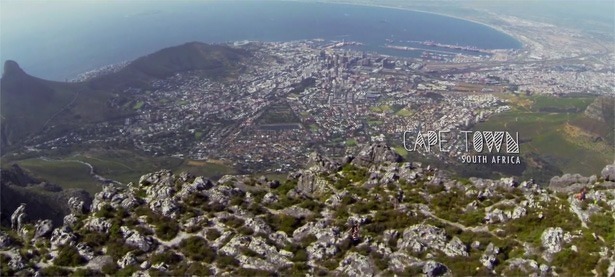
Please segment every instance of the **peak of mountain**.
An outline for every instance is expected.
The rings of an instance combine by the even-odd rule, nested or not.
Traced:
[[[20,220],[30,207],[19,207],[13,214],[13,230],[3,229],[0,233],[1,258],[7,265],[4,274],[66,275],[72,273],[122,275],[141,274],[250,276],[255,275],[303,275],[307,274],[360,276],[393,275],[413,276],[423,274],[428,276],[507,275],[551,275],[584,276],[590,274],[609,276],[615,271],[615,254],[611,247],[615,242],[615,164],[607,166],[599,177],[565,176],[554,178],[551,190],[540,187],[532,182],[506,178],[495,180],[477,178],[455,179],[436,169],[400,160],[386,144],[367,145],[356,157],[349,156],[339,161],[311,153],[307,168],[291,174],[282,182],[250,176],[225,176],[217,182],[185,173],[176,175],[167,170],[147,174],[125,186],[109,185],[96,195],[91,205],[77,199],[68,200],[72,214],[65,216],[63,225],[54,230],[49,222]],[[565,190],[568,185],[576,186],[574,191]]]
[[[59,93],[51,86],[49,82],[29,75],[18,66],[17,62],[9,60],[5,62],[3,75],[0,81],[0,97],[2,100],[0,109],[2,121],[1,132],[1,147],[9,146],[33,134],[33,131],[41,128],[44,122],[53,112],[57,112],[53,107],[55,102],[64,102],[63,93]]]
[[[16,76],[22,76],[27,74],[20,68],[20,67],[17,62],[16,62],[12,60],[7,60],[4,65],[3,78],[7,77]]]

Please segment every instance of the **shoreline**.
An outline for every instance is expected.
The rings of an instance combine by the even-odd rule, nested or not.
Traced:
[[[280,2],[287,2],[316,3],[327,4],[348,5],[379,8],[424,13],[461,20],[481,25],[501,33],[510,37],[520,44],[520,48],[500,48],[488,49],[491,50],[510,49],[519,50],[527,50],[528,44],[524,42],[522,38],[523,36],[516,33],[505,30],[495,25],[491,25],[487,23],[478,21],[477,20],[449,14],[443,13],[410,8],[399,7],[376,4],[358,3],[342,2],[333,0],[329,1],[327,0],[315,2],[304,0],[280,0]],[[84,78],[86,74],[93,74],[100,73],[97,71],[105,70],[110,67],[119,66],[125,66],[133,60],[124,60],[119,62],[108,64],[83,72],[78,73],[68,78],[69,82],[74,82]]]
[[[442,13],[438,12],[428,11],[417,9],[391,6],[375,4],[341,2],[333,0],[334,1],[320,1],[317,3],[330,4],[352,5],[356,6],[371,7],[408,11],[424,13],[446,17],[457,19],[474,23],[487,27],[504,34],[509,36],[518,42],[521,46],[519,50],[525,49],[527,45],[518,37],[521,35],[502,29],[501,27],[478,21],[475,19],[465,18],[460,16]],[[281,0],[287,2],[299,2],[312,3],[312,2],[305,0]]]

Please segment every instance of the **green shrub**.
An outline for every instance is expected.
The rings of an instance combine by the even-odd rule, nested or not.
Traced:
[[[280,195],[286,195],[289,191],[297,186],[297,181],[295,180],[290,180],[290,179],[283,183],[285,184],[280,185],[276,190],[279,194]]]
[[[570,249],[564,249],[555,255],[551,264],[557,267],[557,272],[564,275],[569,276],[585,276],[595,268],[597,264],[599,259],[599,255],[593,255],[589,253],[585,252],[575,252]]]
[[[339,265],[339,261],[338,261],[334,259],[328,259],[324,261],[323,264],[327,269],[331,270],[335,270]]]
[[[196,236],[192,236],[181,241],[179,245],[181,252],[187,257],[195,261],[200,261],[210,263],[214,261],[216,257],[216,252],[209,246],[207,241],[204,238]]]
[[[217,266],[224,269],[227,268],[231,268],[238,267],[239,265],[239,261],[234,258],[234,257],[226,255],[220,255],[216,261]]]
[[[401,229],[406,228],[412,225],[420,223],[424,217],[420,215],[415,216],[411,217],[404,213],[400,211],[396,210],[378,210],[374,216],[371,223],[369,223],[362,227],[363,232],[370,235],[375,236],[381,235],[385,230],[392,229]]]
[[[133,273],[139,270],[137,266],[131,265],[133,266],[128,266],[124,268],[118,270],[115,274],[115,276],[120,276],[127,277],[132,276]]]
[[[240,252],[246,256],[251,257],[256,257],[263,258],[262,256],[253,250],[247,247],[241,247],[240,250]]]
[[[359,182],[361,183],[367,181],[369,174],[368,170],[366,169],[355,166],[349,163],[349,164],[344,165],[342,169],[342,172],[345,178],[352,182]]]
[[[266,209],[259,204],[255,202],[255,203],[250,204],[247,210],[255,215],[263,214],[267,212],[267,209]]]
[[[297,249],[299,250],[295,252],[293,257],[291,260],[294,262],[307,262],[308,260],[308,255],[305,249],[304,248]]]
[[[199,262],[195,262],[189,263],[183,262],[176,266],[175,270],[172,271],[171,276],[211,276],[212,274],[209,267],[206,266]]]
[[[64,245],[59,248],[58,256],[53,261],[54,265],[59,266],[68,266],[73,267],[81,265],[85,263],[86,261],[79,253],[77,249],[72,246]]]
[[[589,226],[591,230],[595,231],[598,235],[602,236],[605,240],[611,242],[611,243],[615,241],[615,219],[613,219],[612,213],[604,212],[606,213],[597,213],[590,216],[590,222]]]
[[[155,232],[157,237],[163,240],[169,241],[170,240],[174,238],[177,234],[179,230],[179,226],[175,220],[170,219],[166,219],[156,223],[156,227]]]
[[[244,197],[246,196],[240,195],[234,195],[236,196],[232,196],[230,202],[230,206],[241,206],[244,202]]]
[[[178,255],[172,251],[166,251],[161,253],[155,254],[150,257],[150,261],[152,265],[155,265],[161,263],[161,262],[169,265],[173,265],[178,263],[182,260],[181,256]]]
[[[277,276],[277,274],[273,272],[270,272],[265,270],[251,269],[244,268],[240,268],[236,270],[235,273],[238,276]]]
[[[379,269],[382,270],[386,270],[388,267],[389,261],[381,254],[375,251],[374,251],[369,255],[373,258],[374,262]]]
[[[1,269],[0,273],[2,273],[1,276],[13,276],[14,274],[14,272],[10,269],[8,265],[11,259],[10,257],[4,254],[0,254],[0,263]]]
[[[106,242],[107,249],[106,254],[109,255],[115,260],[122,258],[125,254],[135,249],[134,247],[126,245],[121,239],[113,239],[115,240],[110,240]]]
[[[238,229],[238,231],[239,233],[244,235],[249,236],[254,234],[254,230],[251,228],[247,226],[243,226]]]
[[[473,226],[481,224],[483,222],[485,215],[484,211],[482,209],[478,209],[473,211],[462,213],[459,215],[459,222],[464,225],[467,226]]]
[[[317,240],[317,237],[313,234],[309,234],[309,235],[302,239],[301,242],[301,246],[305,248],[314,242],[318,241]]]
[[[115,262],[110,262],[104,264],[101,269],[102,273],[106,274],[107,275],[112,275],[112,276],[117,272],[119,268],[116,264]]]
[[[238,228],[244,225],[245,221],[242,219],[238,218],[234,216],[231,216],[221,219],[221,223],[222,222],[229,226],[233,228]]]
[[[305,200],[299,204],[299,207],[307,209],[316,213],[320,213],[321,212],[323,207],[322,204],[321,204],[317,202],[312,199],[307,199]]]
[[[479,261],[479,257],[448,257],[443,255],[437,260],[448,267],[453,276],[489,276],[494,275],[486,269]]]
[[[284,276],[305,276],[308,271],[311,268],[304,262],[295,262],[289,269],[287,274],[284,274]]]
[[[114,217],[115,211],[111,205],[107,204],[104,204],[96,213],[96,217],[102,218],[106,218],[108,219]]]
[[[102,272],[97,271],[87,268],[78,268],[71,274],[69,275],[72,277],[82,277],[99,276],[103,276],[102,273]]]
[[[372,200],[372,201],[363,202],[359,202],[354,205],[353,205],[351,210],[355,213],[360,214],[369,214],[371,211],[380,210],[380,208],[378,202]]]
[[[300,200],[287,197],[286,195],[281,195],[278,201],[273,203],[269,205],[270,207],[277,210],[292,206],[300,203]]]
[[[283,214],[276,215],[270,214],[265,215],[265,221],[276,231],[283,231],[291,235],[294,231],[296,229],[302,225],[304,220]]]
[[[50,267],[42,268],[40,271],[41,275],[44,276],[68,276],[71,272],[72,271],[56,266],[48,266]]]
[[[221,234],[217,229],[213,228],[206,230],[206,238],[211,241],[213,241],[220,237],[221,235]]]
[[[97,247],[102,246],[104,245],[108,238],[109,237],[105,234],[101,233],[92,231],[85,231],[85,233],[81,235],[82,239],[82,243],[83,242],[93,247]]]
[[[260,191],[256,191],[252,192],[252,196],[254,201],[254,203],[261,203],[262,201],[262,200],[267,193],[267,191],[265,190],[258,190]]]
[[[443,185],[432,184],[428,184],[427,186],[426,184],[426,189],[429,194],[434,195],[432,194],[437,194],[444,191],[445,189]]]
[[[200,206],[204,204],[208,201],[208,197],[205,195],[198,193],[191,193],[183,202],[189,206],[196,207]]]
[[[113,239],[121,239],[122,237],[121,227],[121,223],[113,222],[110,228],[109,229],[109,237]]]

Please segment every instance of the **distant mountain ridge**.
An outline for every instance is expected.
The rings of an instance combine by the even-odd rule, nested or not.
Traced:
[[[154,53],[136,59],[127,66],[118,72],[90,80],[93,87],[112,88],[131,86],[143,86],[153,79],[161,79],[169,77],[177,73],[191,71],[199,71],[206,77],[212,78],[225,77],[240,68],[240,63],[250,56],[249,52],[223,45],[208,44],[199,42],[190,42],[177,46],[165,48]]]

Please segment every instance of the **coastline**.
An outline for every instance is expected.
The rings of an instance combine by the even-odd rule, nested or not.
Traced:
[[[391,9],[406,11],[410,11],[430,14],[452,18],[470,22],[485,26],[499,32],[509,36],[517,41],[521,45],[520,49],[526,49],[527,45],[520,37],[522,35],[505,30],[498,26],[492,25],[484,22],[478,21],[475,19],[466,18],[456,15],[447,14],[438,12],[428,11],[417,9],[391,6],[375,4],[359,3],[342,2],[333,0],[332,1],[328,1],[320,1],[317,3],[332,4],[352,5],[356,6],[373,7]],[[287,2],[302,2],[311,3],[311,1],[303,0],[281,0]]]

